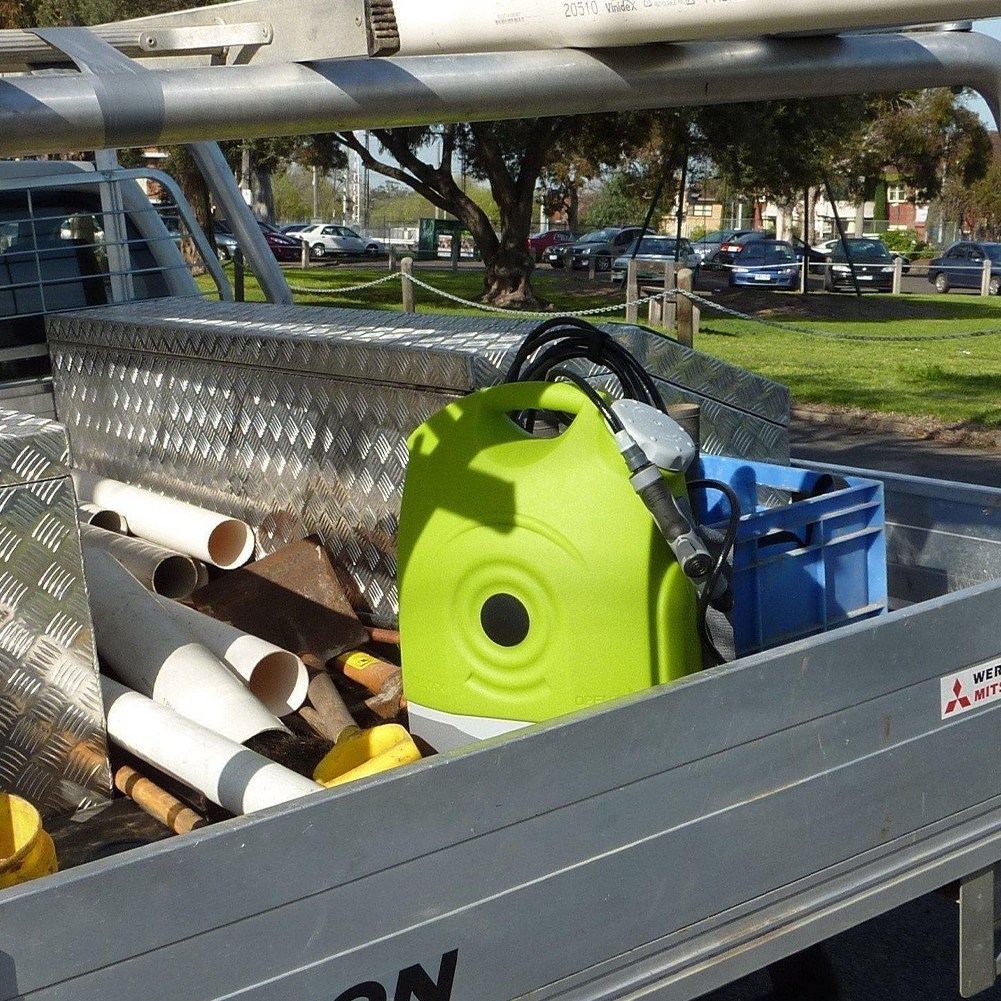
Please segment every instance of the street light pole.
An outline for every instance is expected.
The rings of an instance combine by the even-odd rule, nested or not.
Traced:
[[[687,186],[690,146],[686,142],[685,155],[681,176],[678,199],[675,253],[675,262],[681,260],[679,255],[684,216],[684,209]]]

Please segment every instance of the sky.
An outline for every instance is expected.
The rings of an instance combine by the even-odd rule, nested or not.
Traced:
[[[997,38],[1001,39],[1001,18],[991,19],[977,22],[976,26],[978,30]],[[995,124],[986,104],[981,98],[977,97],[971,104],[975,109],[987,123],[990,128],[994,128]]]

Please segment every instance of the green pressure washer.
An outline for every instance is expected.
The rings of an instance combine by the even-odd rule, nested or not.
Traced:
[[[685,470],[695,454],[695,444],[669,416],[641,401],[625,399],[612,403],[571,371],[557,370],[561,382],[518,381],[476,392],[447,406],[413,433],[401,511],[398,550],[403,675],[412,730],[441,751],[630,694],[699,670],[704,662],[699,623],[706,605],[726,590],[719,557],[712,557],[689,521]],[[532,428],[539,413],[560,415],[568,425],[562,433],[534,434]]]

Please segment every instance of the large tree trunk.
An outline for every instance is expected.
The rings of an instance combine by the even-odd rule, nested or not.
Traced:
[[[534,262],[527,248],[533,217],[535,187],[557,128],[548,120],[540,120],[525,141],[516,173],[489,125],[473,124],[469,127],[476,140],[478,165],[490,183],[492,194],[500,212],[500,238],[485,213],[456,183],[453,168],[456,134],[454,126],[446,126],[441,137],[441,161],[438,167],[421,160],[411,146],[406,131],[379,130],[375,133],[380,142],[396,159],[398,166],[384,163],[372,156],[371,150],[350,133],[337,134],[337,140],[357,153],[370,168],[404,183],[423,195],[437,207],[453,214],[470,230],[485,265],[483,302],[507,308],[543,309],[545,305],[532,290],[531,278]]]
[[[215,246],[211,197],[206,182],[192,156],[184,147],[177,146],[171,149],[166,166],[166,172],[173,176],[186,199],[190,203],[196,222],[203,230],[213,251]],[[201,255],[193,241],[188,237],[184,237],[181,242],[181,251],[183,259],[191,265],[193,274],[200,274],[204,272]]]
[[[483,302],[501,307],[543,310],[547,304],[537,296],[531,284],[531,274],[536,264],[527,249],[534,200],[530,191],[527,196],[505,200],[500,204],[501,218],[501,236],[499,240],[486,216],[467,222],[480,250],[485,266]]]
[[[822,188],[819,186],[809,188],[809,235],[808,242],[812,245],[817,242],[817,229],[816,212],[819,201],[822,195]]]
[[[567,206],[567,225],[570,232],[575,233],[579,232],[579,191],[577,183],[570,184]]]
[[[214,233],[211,200],[207,186],[200,173],[196,171],[197,176],[188,175],[186,185],[182,185],[182,191],[191,204],[196,221],[208,237],[211,249],[215,250]],[[185,260],[194,266],[193,271],[197,274],[203,273],[204,269],[201,255],[191,238],[184,238],[182,242],[182,254]]]
[[[274,198],[272,174],[269,170],[265,170],[254,164],[251,169],[250,175],[252,199],[251,207],[256,219],[273,224],[274,218]]]
[[[520,247],[501,246],[489,262],[485,259],[486,268],[484,282],[485,290],[483,301],[493,305],[514,308],[537,309],[544,308],[546,304],[537,297],[531,284],[531,273],[535,266],[532,256],[527,252],[523,243]]]

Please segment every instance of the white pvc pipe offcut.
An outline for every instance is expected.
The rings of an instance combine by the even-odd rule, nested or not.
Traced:
[[[401,44],[399,54],[403,56],[564,48],[608,48],[662,42],[745,39],[782,34],[822,33],[993,17],[1000,13],[996,0],[953,0],[946,9],[941,0],[790,0],[777,4],[772,0],[687,0],[683,2],[633,0],[482,0],[473,4],[467,0],[393,0]]]
[[[241,815],[284,803],[323,790],[320,785],[210,730],[102,675],[101,682],[109,736],[124,749],[207,797],[233,814]]]
[[[85,569],[97,647],[116,675],[133,689],[240,744],[263,731],[275,730],[288,731],[225,665],[164,610],[159,600],[123,569],[109,553],[83,539]]]
[[[81,525],[91,525],[112,532],[124,535],[128,533],[128,527],[126,518],[118,512],[89,503],[79,503],[78,508],[78,519]]]
[[[137,536],[165,547],[200,559],[224,569],[233,569],[246,563],[253,553],[254,537],[251,528],[242,521],[137,487],[75,469],[72,475],[79,499],[118,511],[127,518],[130,530]]]
[[[160,598],[161,605],[199,642],[234,671],[269,711],[279,716],[298,710],[305,702],[309,680],[305,665],[297,655],[176,601]]]
[[[141,539],[124,536],[90,524],[83,524],[81,528],[81,537],[85,543],[99,548],[109,553],[134,577],[147,589],[169,598],[188,598],[198,586],[198,569],[196,563],[191,557],[177,553]]]

